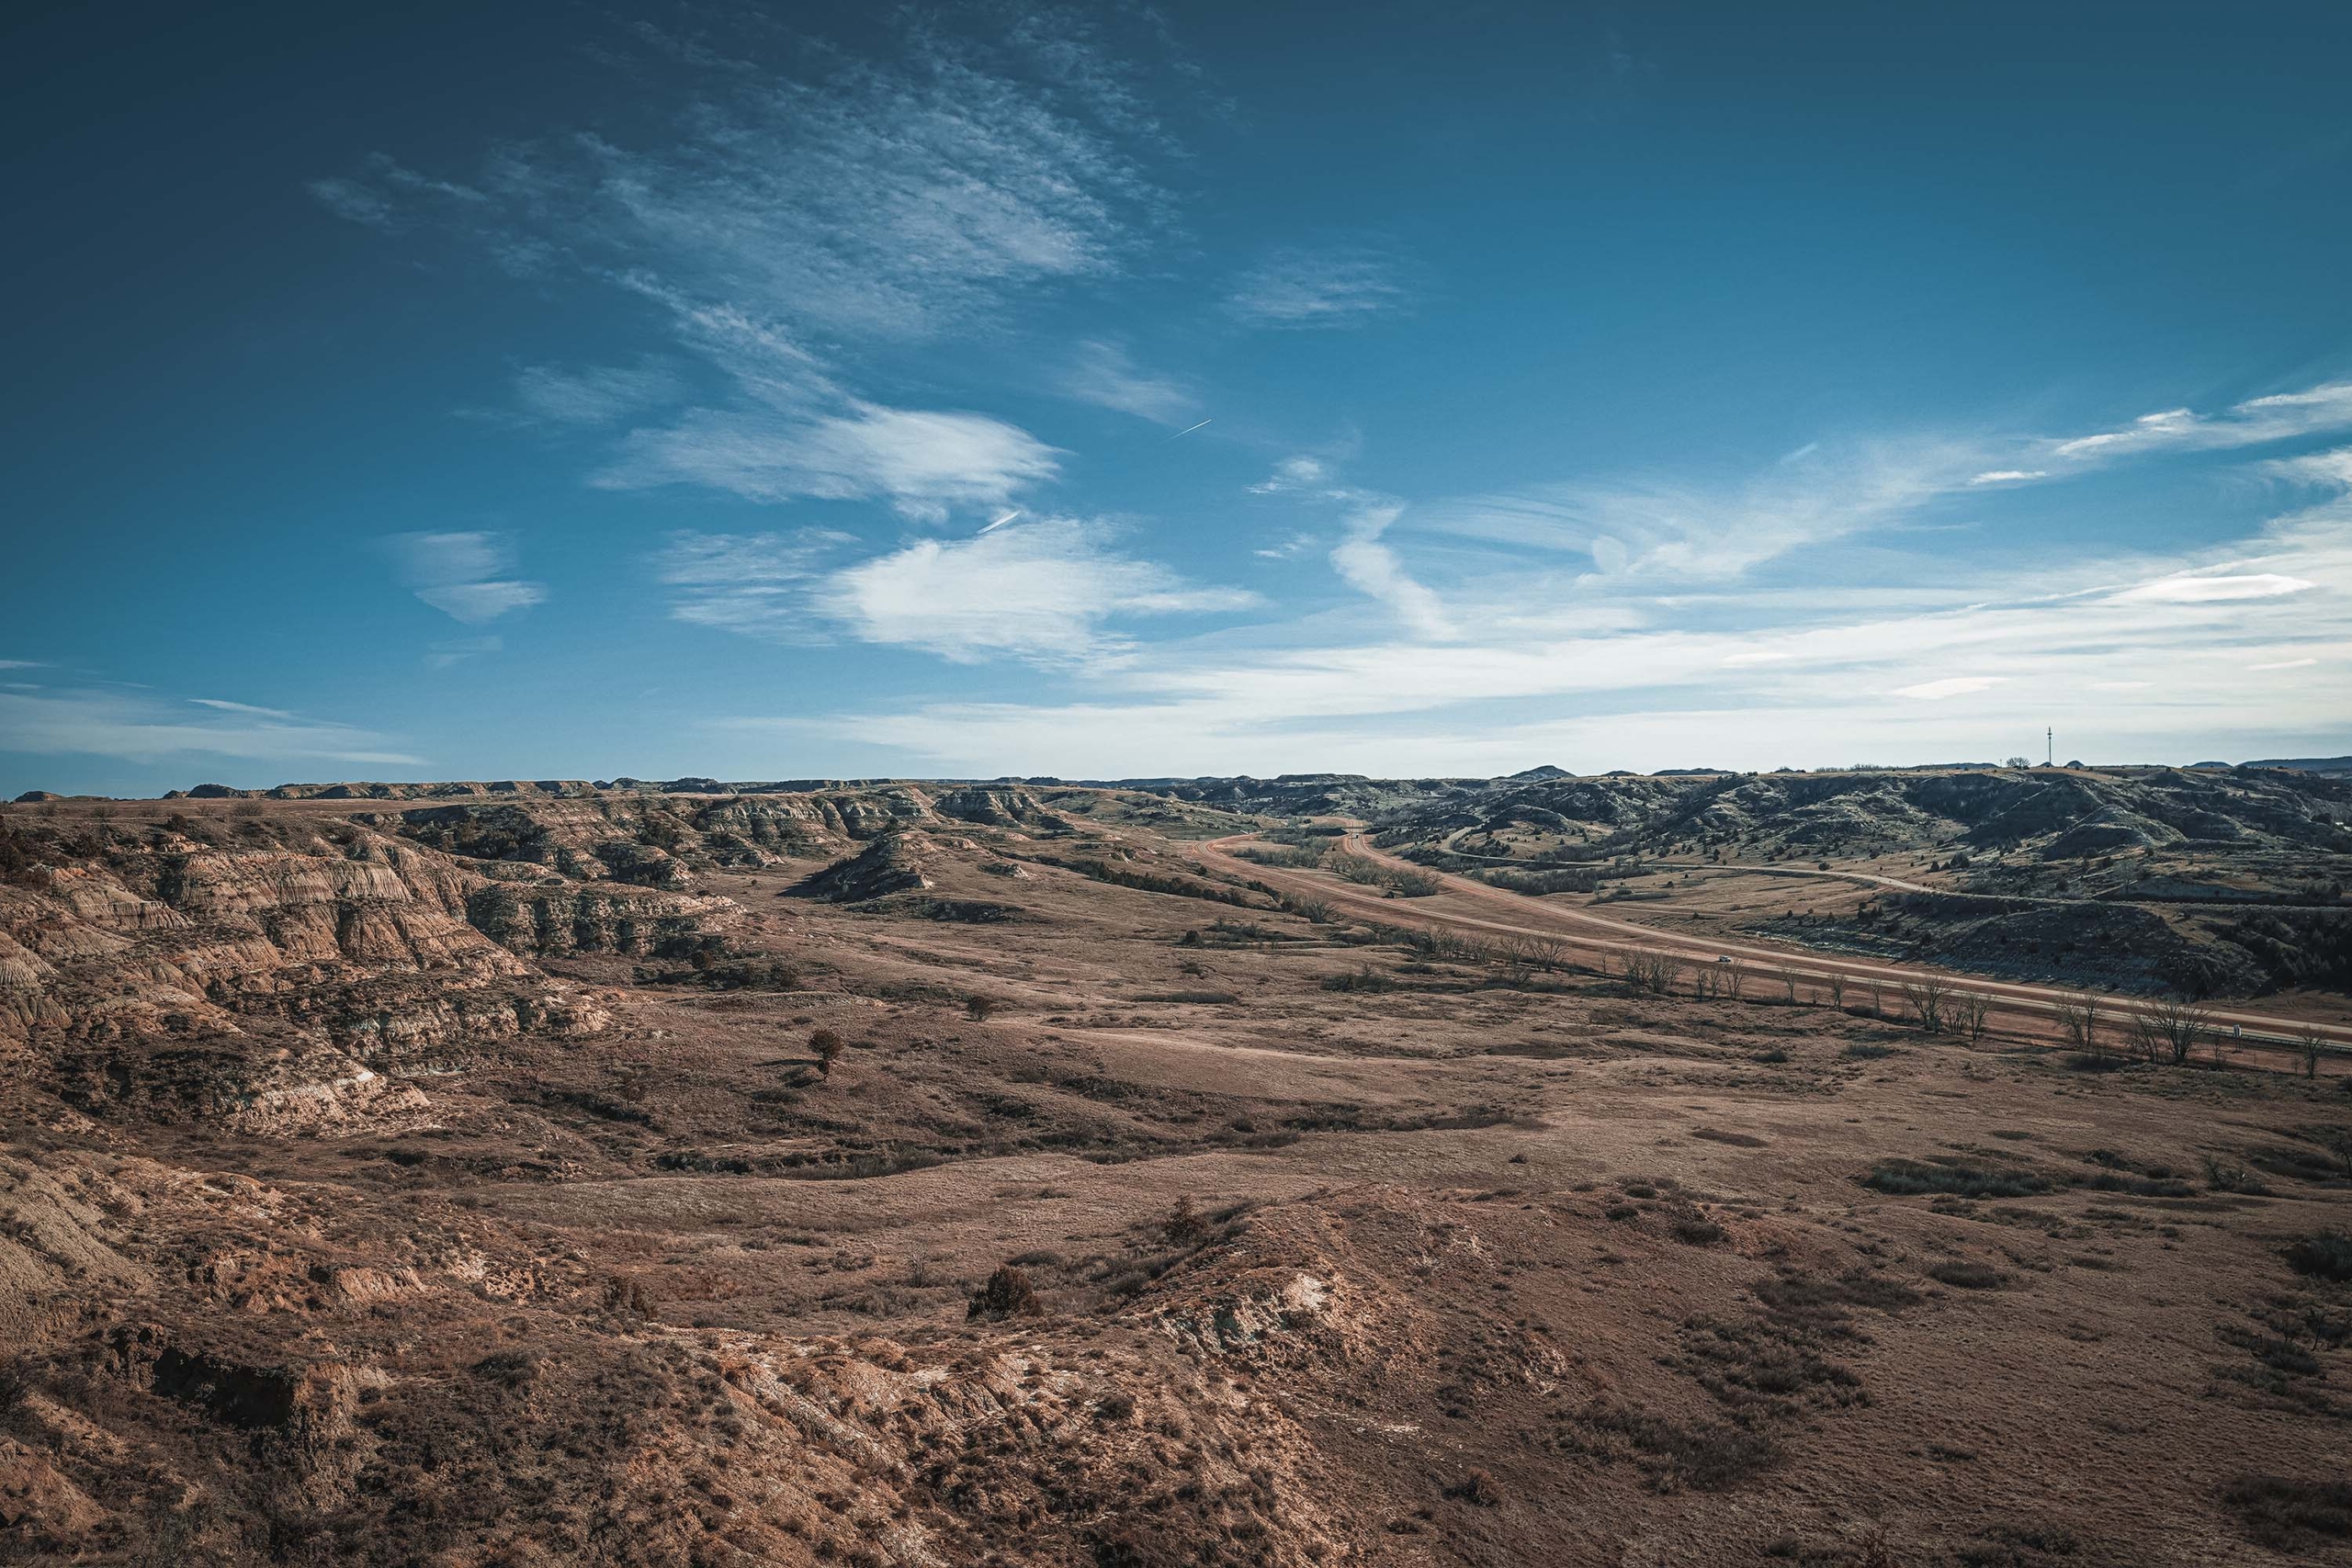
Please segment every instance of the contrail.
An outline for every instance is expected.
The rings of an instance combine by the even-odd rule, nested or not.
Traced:
[[[1213,422],[1209,419],[1204,419],[1195,424],[1177,433],[1166,439],[1171,441],[1206,425]]]
[[[976,537],[992,531],[1023,514],[1020,508],[1008,512],[983,527]]]

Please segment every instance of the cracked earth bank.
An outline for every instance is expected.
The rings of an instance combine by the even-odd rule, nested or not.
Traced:
[[[1819,1005],[1641,997],[1612,978],[1420,952],[1365,925],[1308,922],[1193,848],[1252,823],[1213,807],[1106,789],[808,788],[747,796],[554,787],[472,795],[15,807],[0,818],[0,1561],[135,1563],[1402,1563],[2221,1564],[2351,1561],[2352,1103],[2341,1076],[2077,1062],[2038,1039],[1958,1040]]]

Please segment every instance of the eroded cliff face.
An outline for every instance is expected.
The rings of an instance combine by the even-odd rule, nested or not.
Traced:
[[[707,942],[735,910],[728,901],[605,884],[593,890],[555,874],[519,886],[359,822],[325,819],[202,826],[9,825],[6,879],[0,882],[0,1057],[91,1114],[203,1117],[256,1130],[329,1129],[423,1112],[424,1097],[402,1077],[525,1034],[571,1038],[598,1032],[610,1017],[592,992],[537,970],[527,955],[601,951],[633,954]]]
[[[463,859],[537,865],[580,883],[615,882],[672,892],[692,891],[696,870],[751,869],[836,855],[900,830],[940,827],[944,820],[1050,831],[1069,825],[1027,789],[1012,786],[959,786],[929,791],[910,784],[866,789],[695,795],[627,792],[598,796],[475,799],[358,816],[353,820]]]

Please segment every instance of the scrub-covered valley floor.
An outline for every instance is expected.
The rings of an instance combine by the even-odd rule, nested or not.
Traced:
[[[429,797],[28,804],[0,814],[0,1560],[47,1563],[1652,1564],[2060,1565],[2352,1562],[2352,1081],[2340,1071],[2131,1064],[1996,1031],[1974,1041],[1758,986],[1739,999],[1651,996],[1613,976],[1425,944],[1275,897],[1198,848],[1265,819],[1133,790],[899,785],[736,794],[551,787]]]

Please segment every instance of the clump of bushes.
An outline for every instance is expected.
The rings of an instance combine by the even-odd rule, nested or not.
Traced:
[[[994,1269],[983,1286],[968,1300],[967,1321],[998,1321],[1010,1317],[1034,1317],[1043,1315],[1043,1306],[1031,1281],[1021,1269],[1005,1264]]]
[[[1198,1212],[1191,1196],[1181,1196],[1162,1227],[1163,1237],[1171,1245],[1188,1245],[1198,1241],[1208,1231],[1207,1222]]]
[[[1588,867],[1521,869],[1500,868],[1477,871],[1472,874],[1489,885],[1526,896],[1540,897],[1563,893],[1592,893],[1599,886],[1600,871]]]
[[[537,1376],[537,1363],[534,1356],[523,1351],[503,1351],[491,1354],[475,1362],[470,1369],[475,1374],[494,1384],[511,1391],[520,1389],[529,1384]]]
[[[1279,896],[1279,901],[1285,910],[1316,925],[1329,924],[1332,919],[1331,907],[1326,899],[1286,893]]]
[[[1668,1492],[1687,1487],[1702,1491],[1723,1491],[1767,1469],[1778,1458],[1778,1447],[1767,1433],[1723,1422],[1705,1422],[1686,1427],[1644,1410],[1598,1400],[1572,1418],[1556,1441],[1562,1449],[1608,1461],[1632,1452],[1654,1490]]]
[[[1997,1289],[2007,1278],[1998,1270],[1984,1263],[1969,1260],[1947,1260],[1931,1265],[1928,1270],[1929,1276],[1939,1282],[1961,1289],[1976,1290]]]
[[[1988,1168],[1947,1156],[1925,1162],[1904,1159],[1881,1160],[1861,1181],[1861,1185],[1884,1193],[1902,1196],[1934,1194],[1976,1199],[2020,1197],[2047,1192],[2052,1184],[2046,1178],[2032,1171]]]
[[[2296,1271],[2312,1277],[2336,1281],[2352,1281],[2352,1235],[2329,1229],[2297,1239],[2285,1251],[2286,1259]]]
[[[820,1077],[829,1078],[833,1066],[844,1049],[844,1043],[839,1033],[829,1028],[819,1028],[808,1036],[808,1044],[816,1057]]]
[[[2352,1538],[2352,1484],[2342,1481],[2306,1483],[2269,1475],[2245,1474],[2229,1483],[2222,1491],[2222,1500],[2238,1514],[2248,1534],[2258,1542],[2282,1551],[2306,1552],[2329,1541]]]
[[[1336,851],[1323,858],[1327,867],[1346,881],[1380,887],[1400,897],[1428,897],[1442,890],[1442,880],[1429,874],[1393,867],[1363,856]]]
[[[1322,845],[1241,845],[1233,852],[1236,857],[1250,863],[1272,867],[1297,869],[1312,869],[1322,863],[1327,851]]]

